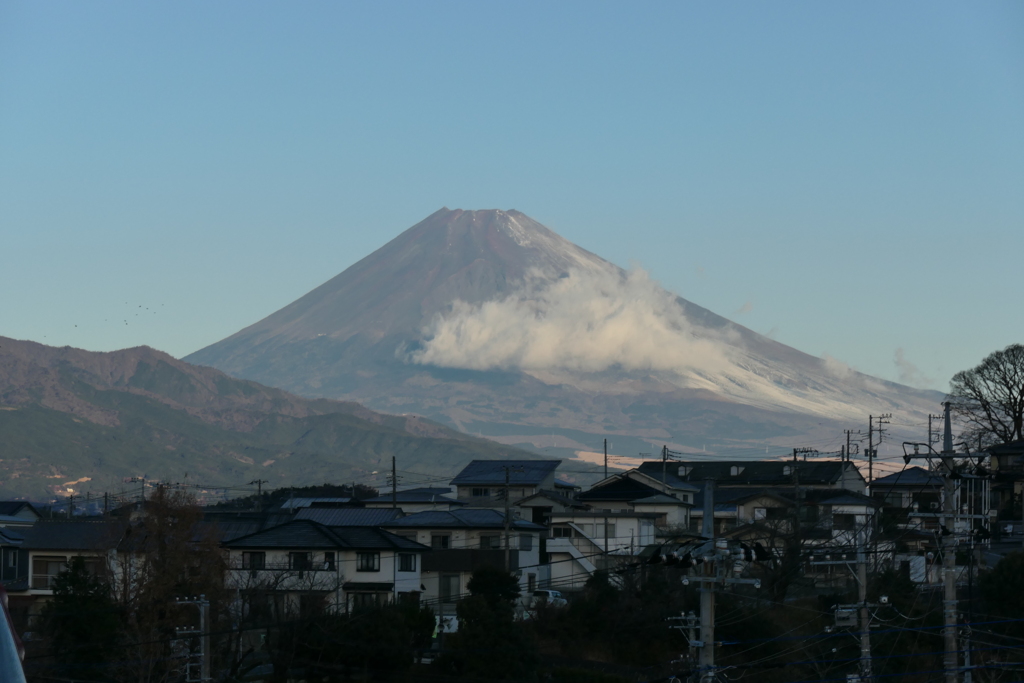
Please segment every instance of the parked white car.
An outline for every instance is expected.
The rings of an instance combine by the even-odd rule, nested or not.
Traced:
[[[543,589],[533,591],[532,594],[527,596],[528,604],[528,608],[533,608],[542,603],[546,603],[555,607],[562,607],[567,605],[567,601],[559,590],[547,590]]]

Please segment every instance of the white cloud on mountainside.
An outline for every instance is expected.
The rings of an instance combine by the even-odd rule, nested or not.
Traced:
[[[412,358],[413,362],[481,370],[517,368],[528,372],[558,370],[577,372],[599,372],[613,368],[686,374],[723,373],[731,364],[720,341],[709,339],[706,331],[697,329],[686,319],[674,296],[657,285],[643,270],[631,270],[624,277],[593,271],[574,270],[566,277],[552,279],[534,271],[515,295],[475,306],[456,300],[449,314],[435,317],[424,331],[427,342]]]
[[[622,370],[628,377],[649,376],[666,387],[706,389],[746,404],[845,418],[862,412],[861,404],[868,398],[877,406],[880,385],[828,356],[821,365],[794,366],[758,357],[745,349],[737,333],[709,330],[688,320],[676,298],[638,268],[628,272],[576,269],[559,278],[535,270],[510,296],[476,305],[456,300],[449,311],[434,317],[424,328],[422,346],[406,358],[413,363],[477,370],[521,370],[549,383],[569,382],[587,390],[610,391],[613,387],[591,373]],[[630,379],[618,386],[631,391]]]

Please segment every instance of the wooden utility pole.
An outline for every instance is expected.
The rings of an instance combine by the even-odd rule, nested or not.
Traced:
[[[606,437],[604,440],[604,479],[607,479],[608,475],[608,441]]]
[[[392,508],[397,510],[397,480],[396,459],[394,455],[392,458],[392,473],[391,477],[392,481]]]

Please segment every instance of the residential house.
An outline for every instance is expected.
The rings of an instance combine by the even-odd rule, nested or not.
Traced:
[[[686,528],[689,524],[690,509],[695,495],[699,492],[699,487],[670,475],[664,481],[636,469],[616,474],[595,484],[591,489],[578,495],[577,500],[595,511],[616,512],[657,513],[658,525],[663,528]]]
[[[577,490],[573,484],[556,479],[555,473],[562,460],[473,460],[449,483],[456,487],[458,500],[475,507],[504,507],[507,487],[508,501],[512,504],[546,489],[571,496]]]
[[[0,501],[0,528],[9,528],[26,527],[30,526],[40,519],[41,515],[38,511],[31,503],[24,501]]]
[[[430,548],[431,552],[424,556],[422,578],[425,602],[433,607],[438,614],[452,614],[459,599],[468,593],[467,584],[474,570],[482,566],[505,567],[520,577],[520,590],[531,591],[549,580],[545,565],[541,565],[540,548],[541,535],[546,527],[509,515],[507,522],[504,513],[493,509],[456,509],[448,511],[428,511],[413,514],[384,524],[384,529]]]
[[[29,528],[14,530],[8,528],[0,530],[6,541],[0,541],[3,551],[2,582],[9,595],[11,611],[20,625],[28,625],[41,611],[41,603],[50,599],[54,577],[67,568],[71,559],[78,556],[84,557],[86,568],[98,575],[108,575],[116,569],[117,547],[127,526],[124,521],[96,519],[49,520],[41,519]],[[14,534],[20,535],[20,545],[11,542]]]
[[[309,614],[328,609],[348,611],[401,599],[420,599],[422,558],[428,547],[384,530],[368,526],[350,527],[330,527],[308,519],[290,522],[227,541],[221,545],[228,551],[229,584],[247,600],[243,619],[258,620],[270,615]]]
[[[623,508],[612,510],[567,510],[563,512],[553,512],[550,517],[550,536],[544,544],[548,559],[550,576],[548,585],[556,589],[579,590],[596,571],[613,568],[622,562],[631,562],[646,546],[655,543],[658,523],[665,515],[656,511],[645,512]]]
[[[549,524],[552,513],[573,510],[583,510],[588,507],[576,498],[553,490],[542,490],[537,493],[517,501],[514,506],[517,516],[527,519],[535,523],[545,525]]]
[[[996,509],[1000,520],[1018,520],[1022,518],[1024,503],[1022,493],[1024,486],[1024,441],[1017,441],[990,447],[986,450],[989,456],[989,463],[992,473],[992,482],[991,489],[992,495],[991,508]],[[1020,525],[1013,525],[1014,532],[1021,531]]]

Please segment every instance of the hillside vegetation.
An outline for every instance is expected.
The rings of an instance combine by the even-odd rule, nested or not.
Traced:
[[[212,487],[237,486],[258,479],[268,480],[267,487],[350,481],[382,486],[392,456],[396,456],[402,470],[445,476],[475,457],[524,457],[522,451],[467,436],[418,417],[384,415],[350,402],[305,399],[252,382],[234,379],[214,369],[190,365],[147,347],[99,353],[0,338],[0,496],[35,498],[121,489],[125,478],[145,476],[149,480],[198,483]]]

